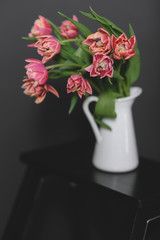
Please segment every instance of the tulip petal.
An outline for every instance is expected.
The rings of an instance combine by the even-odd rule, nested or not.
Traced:
[[[46,96],[46,92],[43,96],[40,96],[36,98],[35,103],[38,104],[42,103],[44,100]]]
[[[52,31],[52,28],[48,21],[47,22],[46,18],[40,15],[39,14],[39,19],[36,19],[32,28],[31,27],[31,31],[28,35],[30,36],[28,37],[33,37],[34,35],[39,36],[46,35],[50,35]]]
[[[84,69],[88,72],[90,72],[92,68],[92,65],[89,66]]]
[[[88,81],[81,76],[83,75],[74,74],[73,75],[72,74],[68,80],[67,85],[67,93],[76,92],[77,92],[79,97],[80,97],[81,99],[83,94],[84,96],[87,91],[90,95],[92,93],[92,89]]]
[[[133,36],[129,39],[129,41],[131,45],[132,50],[135,46],[136,42],[136,38],[137,37]]]
[[[78,34],[78,29],[71,21],[67,20],[63,21],[60,27],[61,36],[62,36],[67,39],[71,39],[76,37]],[[78,18],[74,15],[73,16],[73,20],[78,22]]]
[[[58,94],[57,90],[50,85],[47,85],[47,90],[52,93],[59,98],[59,94]]]
[[[112,37],[112,46],[114,53],[113,52],[113,57],[118,60],[121,60],[123,57],[125,60],[129,59],[135,55],[135,51],[133,49],[135,46],[136,42],[136,38],[137,37],[133,36],[129,39],[128,40],[126,36],[123,32],[117,39],[113,34]]]

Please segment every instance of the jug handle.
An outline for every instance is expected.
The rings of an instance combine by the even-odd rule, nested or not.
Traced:
[[[82,107],[85,114],[91,126],[94,133],[96,139],[98,143],[100,143],[102,139],[102,137],[100,133],[100,131],[97,125],[91,112],[90,111],[89,106],[91,102],[96,102],[98,101],[98,97],[94,96],[90,96],[84,100]]]

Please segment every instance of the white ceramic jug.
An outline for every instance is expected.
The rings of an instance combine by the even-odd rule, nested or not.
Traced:
[[[139,87],[131,87],[130,96],[122,98],[116,99],[115,107],[115,111],[117,115],[116,119],[109,118],[104,118],[102,121],[109,125],[112,129],[111,131],[103,127],[98,127],[94,119],[92,114],[89,109],[89,104],[94,101],[97,102],[99,97],[93,96],[88,97],[83,103],[83,110],[89,121],[91,125],[95,135],[97,141],[94,149],[93,158],[93,165],[97,168],[104,171],[113,172],[127,172],[133,170],[138,167],[139,161],[134,126],[132,112],[132,106],[136,97],[137,97],[142,93],[142,89]]]

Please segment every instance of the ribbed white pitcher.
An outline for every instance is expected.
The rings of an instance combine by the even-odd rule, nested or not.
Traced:
[[[93,96],[88,97],[83,103],[83,110],[90,123],[93,130],[96,138],[96,142],[93,155],[93,165],[97,168],[104,171],[113,172],[126,172],[134,170],[139,165],[139,159],[136,140],[134,125],[132,111],[132,106],[136,98],[142,93],[142,89],[139,87],[131,87],[130,92],[130,96],[122,98],[116,99],[115,106],[115,111],[117,116],[115,119],[109,118],[104,118],[102,121],[110,126],[112,129],[111,131],[103,127],[98,127],[94,119],[92,114],[89,109],[89,104],[94,101],[97,102],[99,97]]]

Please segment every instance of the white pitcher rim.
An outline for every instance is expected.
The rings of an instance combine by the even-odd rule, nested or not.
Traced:
[[[116,102],[120,102],[127,101],[133,99],[134,99],[139,96],[142,92],[143,91],[141,87],[134,86],[130,88],[130,95],[126,97],[121,98],[117,98],[116,101]]]

